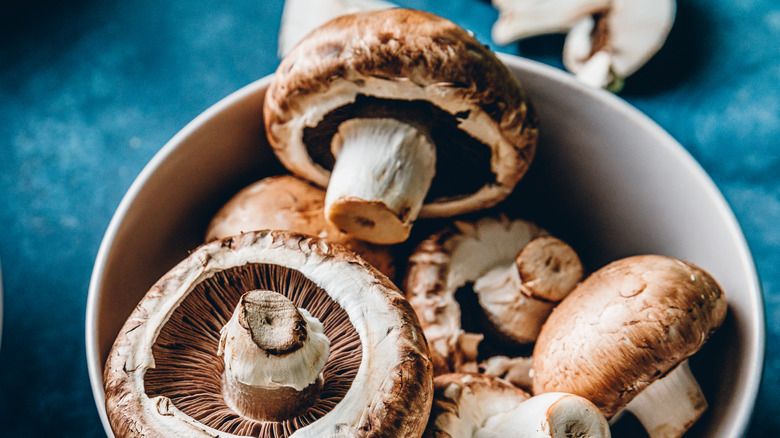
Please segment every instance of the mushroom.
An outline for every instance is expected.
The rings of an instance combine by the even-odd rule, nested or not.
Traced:
[[[480,362],[478,366],[479,372],[486,375],[503,379],[524,390],[531,392],[533,383],[532,376],[533,362],[532,357],[525,357],[521,356],[515,357],[510,357],[497,355]]]
[[[564,66],[586,84],[617,91],[622,87],[624,79],[638,70],[662,47],[672,27],[676,11],[675,0],[494,0],[493,4],[499,9],[500,15],[493,28],[493,40],[503,46],[515,40],[546,33],[568,32],[563,49]]]
[[[364,11],[383,9],[395,7],[392,3],[381,0],[285,0],[280,27],[278,46],[278,56],[283,57],[302,39],[315,28],[338,16]]]
[[[234,196],[218,211],[209,224],[205,238],[206,242],[239,234],[243,232],[267,229],[286,230],[318,237],[343,245],[355,252],[380,271],[393,279],[395,274],[395,263],[390,247],[370,244],[347,235],[325,220],[323,211],[325,192],[317,187],[301,179],[291,175],[282,175],[262,179],[244,188]]]
[[[609,425],[599,410],[588,400],[572,394],[550,393],[532,397],[524,391],[500,379],[483,375],[454,373],[437,376],[434,380],[434,402],[425,437],[480,438],[505,437],[542,438],[567,438],[572,436],[587,438],[610,437]]]
[[[449,21],[426,12],[407,9],[390,9],[340,16],[313,31],[282,60],[266,93],[264,112],[266,131],[270,142],[282,163],[292,172],[327,189],[325,218],[346,232],[371,243],[390,244],[405,241],[416,218],[447,217],[492,206],[506,197],[525,173],[534,154],[538,134],[535,115],[517,81],[495,55],[468,32]]]
[[[697,420],[707,407],[707,403],[687,364],[687,358],[699,350],[709,337],[723,323],[727,310],[727,303],[721,288],[709,274],[692,264],[670,257],[655,255],[644,255],[625,258],[611,263],[592,274],[555,308],[542,329],[533,353],[533,393],[561,391],[577,394],[593,401],[609,419],[623,409],[632,412],[647,430],[651,438],[679,437]]]
[[[417,313],[428,340],[437,374],[454,371],[476,372],[477,348],[484,334],[464,332],[461,323],[461,306],[454,296],[459,289],[473,282],[480,308],[464,309],[468,313],[484,315],[483,328],[497,339],[517,345],[534,342],[543,322],[558,300],[572,290],[582,276],[583,268],[575,252],[566,244],[531,222],[499,216],[482,218],[475,222],[455,221],[453,225],[423,240],[411,254],[404,284],[407,297]]]
[[[234,437],[238,436],[305,437],[374,435],[392,437],[419,437],[425,427],[432,400],[432,369],[423,333],[410,306],[390,280],[343,247],[315,238],[279,231],[250,232],[203,245],[165,275],[146,294],[122,328],[108,357],[104,375],[107,413],[116,436],[143,436]]]

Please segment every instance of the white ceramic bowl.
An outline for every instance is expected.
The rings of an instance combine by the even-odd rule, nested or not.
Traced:
[[[762,371],[764,348],[764,309],[756,270],[741,230],[725,200],[704,171],[680,145],[653,122],[620,99],[604,91],[584,87],[564,72],[516,57],[501,56],[531,97],[540,119],[540,144],[532,169],[507,204],[520,214],[535,220],[574,245],[592,270],[620,257],[641,253],[658,253],[685,259],[709,271],[723,286],[730,304],[726,323],[690,362],[710,402],[710,409],[685,437],[743,437],[748,427]],[[240,188],[262,177],[282,171],[265,140],[262,124],[262,101],[269,78],[264,78],[230,95],[195,119],[165,145],[135,180],[112,219],[98,253],[90,285],[86,321],[86,342],[89,373],[96,403],[109,435],[103,402],[102,374],[104,362],[121,325],[148,288],[163,274],[200,243],[211,215]]]

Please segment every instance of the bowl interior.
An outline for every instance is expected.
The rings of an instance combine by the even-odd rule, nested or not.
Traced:
[[[727,321],[700,353],[691,358],[691,363],[711,406],[686,437],[739,437],[746,432],[756,395],[764,353],[764,314],[757,274],[743,235],[728,205],[706,174],[683,148],[654,123],[613,95],[584,87],[563,72],[515,57],[501,57],[528,92],[540,119],[540,142],[534,164],[513,195],[500,208],[533,220],[575,246],[590,271],[618,258],[639,253],[657,253],[689,260],[710,272],[724,288],[730,305]],[[262,120],[262,102],[269,77],[245,87],[215,105],[185,127],[151,161],[130,188],[109,225],[96,260],[88,298],[86,343],[92,389],[106,429],[110,433],[103,406],[102,370],[116,334],[136,304],[153,283],[201,242],[211,215],[239,189],[263,177],[284,172],[265,141]],[[628,426],[616,425],[615,436],[635,436],[627,419]],[[436,224],[418,224],[413,239]],[[630,432],[618,435],[620,427]]]

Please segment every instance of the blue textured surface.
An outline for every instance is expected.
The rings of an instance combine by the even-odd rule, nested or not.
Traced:
[[[275,54],[282,3],[265,0],[221,2],[194,0],[102,2],[93,1],[51,2],[32,0],[23,5],[5,6],[0,18],[0,256],[3,268],[4,322],[0,364],[0,436],[103,436],[90,390],[84,350],[84,317],[89,278],[100,240],[121,197],[150,158],[179,129],[214,102],[242,86],[273,71],[278,62]],[[621,96],[661,125],[700,161],[734,209],[753,252],[764,289],[768,320],[766,370],[749,437],[774,436],[780,427],[780,347],[780,122],[780,4],[775,0],[693,0],[681,2],[673,32],[661,53],[629,81]],[[488,2],[476,0],[403,1],[396,3],[432,11],[474,31],[479,40],[490,44],[490,27],[498,15]],[[543,37],[495,50],[521,55],[560,67],[561,37]]]

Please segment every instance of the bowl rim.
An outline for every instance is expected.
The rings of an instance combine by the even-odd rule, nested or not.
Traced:
[[[660,147],[665,148],[691,172],[727,223],[729,232],[738,246],[738,256],[748,277],[750,288],[746,292],[749,297],[749,307],[755,311],[755,317],[750,320],[755,337],[755,345],[747,346],[748,351],[753,354],[746,398],[739,406],[735,422],[731,424],[730,430],[742,437],[747,433],[752,417],[764,368],[766,337],[766,320],[762,289],[754,260],[743,231],[733,211],[724,196],[707,173],[689,152],[658,124],[625,100],[610,92],[584,85],[569,73],[536,61],[509,54],[497,53],[498,57],[511,69],[523,70],[546,78],[557,85],[568,88],[571,93],[581,94],[624,115],[656,138]],[[98,250],[90,280],[87,299],[85,327],[85,339],[88,374],[94,399],[103,426],[108,436],[113,435],[104,406],[105,395],[102,382],[103,368],[98,351],[96,331],[100,293],[109,254],[121,225],[143,186],[179,145],[202,125],[229,107],[270,84],[272,74],[250,83],[223,98],[198,115],[178,132],[154,155],[137,176],[120,202],[109,223]]]

